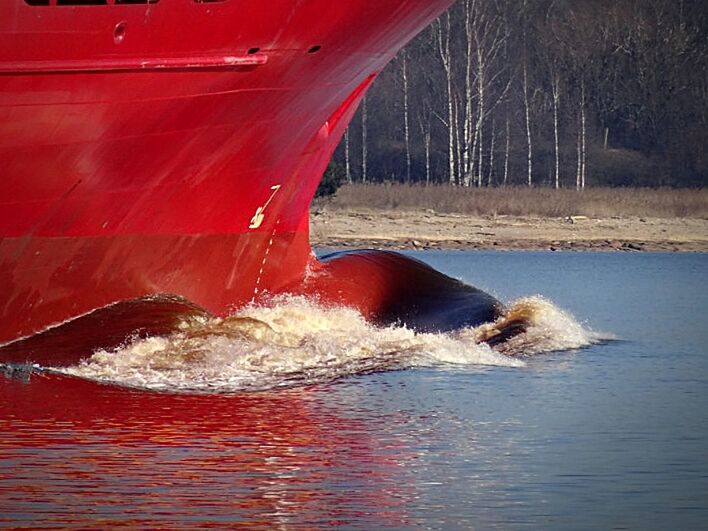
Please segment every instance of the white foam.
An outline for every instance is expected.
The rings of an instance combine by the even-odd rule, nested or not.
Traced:
[[[600,335],[581,325],[572,315],[556,306],[541,296],[534,296],[517,300],[509,306],[508,314],[521,310],[528,317],[529,325],[525,331],[496,346],[495,350],[508,356],[521,357],[527,357],[535,354],[574,349],[580,348],[596,342],[601,339]],[[475,337],[484,326],[462,330],[458,334],[460,338]]]
[[[592,335],[567,314],[541,298],[523,299],[511,305],[510,312],[520,305],[527,309],[532,306],[531,325],[526,331],[493,349],[479,341],[481,326],[446,334],[417,333],[405,327],[395,326],[382,328],[371,325],[355,310],[340,307],[326,308],[302,297],[275,298],[266,306],[249,305],[229,318],[193,320],[183,323],[179,331],[168,336],[136,340],[114,351],[99,351],[78,365],[60,370],[76,376],[155,390],[232,392],[242,390],[254,390],[324,382],[354,374],[420,366],[495,366],[518,367],[525,365],[519,357],[543,352],[581,347],[594,341]]]

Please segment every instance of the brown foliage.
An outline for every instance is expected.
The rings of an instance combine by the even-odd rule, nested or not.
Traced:
[[[454,187],[447,185],[353,184],[342,187],[328,203],[329,208],[373,208],[393,210],[431,209],[438,212],[448,213],[452,212],[482,216],[501,215],[560,217],[581,215],[590,217],[635,216],[666,218],[680,217],[689,218],[708,218],[708,189],[622,188],[594,187],[580,192],[573,189],[531,188],[519,186],[491,188]]]

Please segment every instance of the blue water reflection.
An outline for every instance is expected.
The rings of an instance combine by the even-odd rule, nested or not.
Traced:
[[[189,528],[199,525],[228,526],[245,522],[256,527],[450,528],[701,528],[708,524],[708,371],[706,311],[708,307],[708,256],[704,254],[632,254],[513,252],[422,252],[410,254],[507,300],[540,293],[593,328],[619,338],[575,352],[560,352],[532,358],[524,368],[417,369],[360,376],[316,387],[234,396],[189,396],[136,392],[57,376],[33,375],[28,382],[0,377],[0,526],[37,526]]]

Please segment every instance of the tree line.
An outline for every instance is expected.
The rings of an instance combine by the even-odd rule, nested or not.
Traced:
[[[536,185],[583,188],[587,185],[704,186],[708,173],[708,5],[705,0],[460,0],[413,41],[383,71],[361,105],[336,152],[329,171],[350,182],[447,183],[460,186]]]

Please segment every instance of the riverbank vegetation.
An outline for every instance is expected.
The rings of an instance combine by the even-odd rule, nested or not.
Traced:
[[[581,189],[593,186],[650,186],[697,187],[708,181],[708,1],[694,0],[460,0],[413,41],[383,71],[363,101],[333,159],[349,182],[443,183],[482,188],[510,185]],[[671,213],[694,208],[665,191],[648,194],[660,199],[661,206],[644,205],[636,191],[618,194],[606,190],[597,192],[608,201],[623,199],[634,211],[664,209]],[[505,187],[508,202],[533,196],[548,209],[558,208],[545,201],[544,191],[524,194]],[[576,209],[591,204],[591,195],[574,199],[563,194],[565,212],[582,213]],[[454,203],[466,196],[458,190],[441,202]],[[490,196],[467,208],[483,208],[483,203],[497,196],[495,191]],[[432,187],[425,194],[448,194]],[[348,193],[362,194],[365,188],[351,188]]]
[[[708,189],[638,188],[591,187],[579,193],[573,189],[555,189],[547,187],[508,186],[483,188],[442,185],[402,184],[364,184],[356,183],[342,186],[333,197],[315,202],[315,209],[324,205],[331,209],[378,209],[390,211],[399,210],[429,210],[439,213],[457,213],[478,216],[492,216],[499,215],[556,217],[579,216],[607,218],[614,217],[693,218],[708,219]]]

